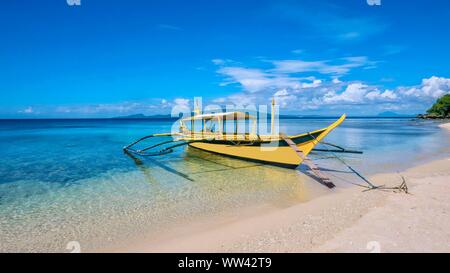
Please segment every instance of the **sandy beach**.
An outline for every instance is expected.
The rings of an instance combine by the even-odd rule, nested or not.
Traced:
[[[374,175],[370,179],[378,185],[398,186],[405,177],[409,190],[409,194],[390,190],[373,190],[363,192],[364,188],[356,187],[346,188],[338,187],[330,194],[308,202],[289,207],[239,219],[184,228],[179,231],[168,234],[157,241],[149,241],[143,240],[120,249],[108,250],[109,251],[144,252],[450,252],[450,163],[450,158],[444,158],[408,169],[400,173],[390,173]],[[441,125],[445,130],[450,130],[450,123]]]

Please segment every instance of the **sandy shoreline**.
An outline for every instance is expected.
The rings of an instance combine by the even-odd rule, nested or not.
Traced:
[[[134,243],[124,248],[108,251],[133,252],[367,252],[371,251],[392,252],[450,252],[450,157],[411,168],[400,173],[380,174],[370,177],[377,185],[398,186],[401,182],[401,175],[406,179],[410,194],[376,190],[366,192],[362,192],[363,188],[357,187],[334,189],[333,193],[305,203],[239,220],[209,226],[205,228],[196,228],[168,236],[158,241],[145,241]],[[450,130],[450,123],[439,125]]]

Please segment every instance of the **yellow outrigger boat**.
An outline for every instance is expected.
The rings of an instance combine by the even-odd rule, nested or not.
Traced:
[[[194,111],[195,115],[180,120],[179,132],[162,134],[156,134],[144,137],[123,148],[125,151],[142,156],[152,156],[163,155],[172,152],[173,148],[185,145],[194,148],[203,150],[209,152],[241,159],[261,162],[274,165],[291,168],[295,168],[304,162],[308,161],[307,156],[314,148],[318,144],[334,129],[342,123],[346,118],[345,114],[329,126],[325,128],[293,136],[287,136],[281,133],[275,134],[274,127],[274,110],[275,102],[272,100],[271,130],[271,134],[261,135],[257,134],[257,121],[256,117],[243,112],[231,112],[207,114],[200,114],[198,110]],[[143,149],[136,150],[132,147],[143,140],[153,137],[172,137],[172,140],[162,142]],[[238,133],[239,121],[248,121],[250,125],[251,129],[249,133]],[[234,133],[227,133],[225,129],[227,121],[232,121],[234,124]],[[165,148],[156,152],[148,152],[154,149],[171,143],[175,144]],[[195,123],[200,121],[202,126],[202,130],[195,130]],[[191,123],[191,130],[185,125]],[[219,129],[214,131],[216,124]]]

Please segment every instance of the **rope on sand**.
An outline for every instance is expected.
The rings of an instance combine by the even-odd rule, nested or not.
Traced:
[[[324,150],[331,153],[334,157],[335,158],[348,168],[351,172],[355,174],[369,186],[359,185],[357,186],[361,186],[367,188],[364,192],[377,189],[378,190],[392,190],[395,192],[403,192],[407,194],[408,194],[408,187],[406,181],[406,179],[402,176],[401,175],[402,181],[402,182],[399,186],[393,187],[388,187],[384,185],[379,186],[374,184],[348,164],[345,161],[345,160],[335,154],[334,150],[329,150],[331,149],[326,148],[326,146],[340,147],[336,145],[324,142],[319,141],[317,142],[325,145],[325,149]],[[313,136],[311,134],[309,135],[317,141],[317,139]]]
[[[337,159],[341,162],[351,171],[368,184],[367,188],[364,192],[372,190],[392,190],[395,192],[403,192],[407,194],[408,194],[408,187],[406,181],[406,179],[402,176],[401,175],[402,181],[402,182],[399,186],[393,187],[389,187],[384,185],[380,185],[380,186],[374,184],[348,164],[343,159],[336,155],[336,154],[332,153],[335,157]]]
[[[374,188],[369,188],[365,190],[364,191],[364,192],[369,191],[375,189],[391,191],[391,190],[397,193],[401,193],[404,192],[405,194],[409,194],[409,190],[405,179],[404,176],[401,176],[402,180],[402,182],[399,186],[393,187],[387,187],[384,185]]]

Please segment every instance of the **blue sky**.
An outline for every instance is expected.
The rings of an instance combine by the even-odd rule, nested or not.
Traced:
[[[450,21],[450,4],[447,0],[381,1],[381,6],[369,6],[366,0],[325,1],[203,0],[180,1],[96,0],[81,0],[81,6],[69,6],[65,0],[9,0],[3,2],[0,11],[0,117],[104,117],[142,113],[146,114],[169,113],[172,106],[191,104],[193,97],[203,97],[204,103],[227,104],[267,104],[274,95],[285,113],[316,114],[330,115],[344,112],[354,115],[371,115],[386,111],[410,114],[423,112],[438,97],[450,91]]]

